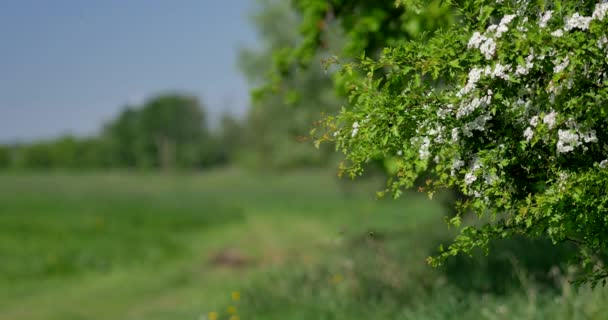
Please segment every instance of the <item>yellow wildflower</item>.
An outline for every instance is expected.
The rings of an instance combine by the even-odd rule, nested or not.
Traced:
[[[331,282],[335,284],[342,282],[343,278],[341,274],[337,274],[332,277]]]
[[[218,313],[216,312],[209,312],[208,315],[208,319],[211,320],[217,320],[218,318]]]
[[[232,315],[236,314],[237,311],[235,307],[234,306],[231,306],[227,307],[227,312]]]
[[[240,292],[236,291],[233,291],[231,295],[233,301],[237,301],[240,300],[241,294],[240,296]]]

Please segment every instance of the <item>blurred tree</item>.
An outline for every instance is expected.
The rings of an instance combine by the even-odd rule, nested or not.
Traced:
[[[10,155],[11,151],[9,147],[7,146],[1,146],[0,144],[0,169],[5,169],[9,167],[11,163],[11,159]]]
[[[244,139],[251,150],[252,160],[257,167],[282,168],[325,164],[332,153],[325,149],[322,153],[314,152],[311,141],[303,141],[302,137],[308,136],[314,122],[322,117],[323,112],[337,110],[340,102],[334,93],[331,84],[331,79],[326,76],[321,63],[313,64],[310,69],[297,71],[285,79],[289,88],[295,88],[295,91],[278,90],[269,95],[265,95],[254,101],[246,118]],[[260,40],[255,48],[242,49],[239,56],[239,66],[251,85],[258,86],[262,84],[273,67],[272,53],[295,47],[302,40],[298,32],[299,17],[287,1],[273,0],[259,0],[252,21],[258,32]],[[317,54],[320,61],[325,52]]]
[[[234,162],[238,153],[244,146],[242,139],[243,139],[243,124],[238,121],[235,117],[227,113],[223,113],[220,118],[220,127],[217,139],[218,162],[225,164],[228,163]]]
[[[18,158],[15,166],[22,168],[45,169],[49,169],[53,167],[54,163],[52,145],[47,142],[39,142],[31,144],[18,147]]]
[[[116,120],[108,124],[104,129],[103,138],[107,141],[110,154],[109,162],[114,166],[119,166],[134,167],[138,165],[139,155],[141,147],[138,146],[140,140],[139,129],[139,112],[132,106],[126,106]]]
[[[168,94],[155,97],[148,101],[141,110],[140,129],[139,135],[143,146],[146,164],[150,164],[166,169],[170,169],[176,166],[185,167],[194,167],[201,164],[199,156],[201,151],[203,139],[208,138],[208,134],[205,122],[205,116],[200,103],[196,97],[176,94]]]

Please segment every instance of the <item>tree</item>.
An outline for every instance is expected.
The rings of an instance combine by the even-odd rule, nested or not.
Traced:
[[[141,155],[143,152],[141,145],[142,142],[139,127],[139,112],[132,106],[126,106],[117,118],[117,119],[105,126],[102,136],[108,143],[110,152],[110,163],[114,166],[137,167],[143,159]]]
[[[11,149],[8,147],[0,145],[0,169],[4,169],[8,168],[11,164]]]
[[[333,154],[328,147],[320,153],[315,153],[310,143],[302,143],[302,138],[308,136],[314,122],[322,118],[323,113],[337,110],[340,103],[332,88],[331,80],[327,77],[319,60],[326,55],[326,49],[314,54],[318,61],[305,70],[298,70],[284,77],[284,85],[269,94],[259,96],[253,103],[245,119],[244,136],[256,167],[283,168],[324,165]],[[260,86],[273,68],[273,62],[268,58],[275,52],[285,52],[287,48],[292,48],[302,41],[297,28],[300,18],[287,1],[275,0],[260,0],[252,21],[258,31],[260,40],[255,48],[243,49],[239,56],[239,66],[249,82],[253,86]],[[340,46],[340,40],[338,36],[333,36],[332,46]]]
[[[334,60],[339,70],[335,75],[336,85],[346,89],[350,102],[339,114],[326,118],[319,130],[318,141],[333,141],[348,159],[341,169],[354,176],[360,174],[364,164],[379,155],[398,157],[394,175],[387,190],[397,197],[421,175],[431,173],[436,178],[427,181],[425,189],[431,197],[438,189],[456,187],[469,197],[457,205],[459,214],[449,222],[462,230],[454,242],[429,261],[436,266],[455,254],[469,253],[475,248],[486,249],[492,239],[523,235],[531,237],[548,237],[556,243],[570,241],[579,245],[582,268],[586,279],[594,283],[608,277],[608,271],[593,261],[607,252],[608,238],[608,142],[608,77],[608,3],[591,1],[509,1],[469,0],[436,2],[439,12],[455,17],[455,23],[406,41],[396,38],[401,20],[388,18],[428,11],[433,6],[418,0],[397,0],[392,10],[385,2],[324,0],[294,1],[303,16],[304,43],[288,54],[281,52],[277,70],[283,74],[296,62],[308,62],[322,43],[323,27],[330,18],[345,25],[362,23],[361,14],[366,15],[366,25],[354,29],[349,38],[358,54]],[[463,224],[462,215],[475,213],[481,222]],[[364,49],[375,43],[381,43],[383,50],[378,56]]]
[[[147,156],[154,156],[145,159],[154,165],[165,169],[169,169],[177,165],[183,167],[193,167],[197,165],[201,149],[201,142],[207,135],[205,116],[197,97],[174,94],[168,94],[152,98],[144,105],[140,115],[140,139]]]
[[[106,125],[101,141],[107,141],[103,146],[108,148],[111,156],[109,163],[114,166],[123,167],[162,168],[167,170],[175,167],[192,168],[208,165],[210,159],[216,159],[208,154],[217,152],[209,142],[210,137],[206,127],[206,118],[203,107],[195,96],[179,94],[163,94],[150,99],[141,106],[127,106],[116,120]]]

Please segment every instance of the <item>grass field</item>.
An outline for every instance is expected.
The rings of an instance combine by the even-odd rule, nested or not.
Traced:
[[[245,319],[606,319],[608,295],[603,289],[575,291],[565,280],[565,272],[553,266],[564,253],[543,243],[520,241],[496,244],[493,258],[455,259],[443,269],[430,269],[423,260],[443,241],[449,238],[439,206],[418,194],[409,195],[398,201],[373,199],[373,192],[379,185],[378,181],[365,181],[345,190],[330,172],[303,172],[280,175],[247,174],[236,170],[223,170],[204,174],[82,173],[5,173],[0,175],[0,319],[214,319],[208,312],[217,312],[220,319],[229,319],[232,312]],[[233,292],[241,294],[238,302],[230,299]]]

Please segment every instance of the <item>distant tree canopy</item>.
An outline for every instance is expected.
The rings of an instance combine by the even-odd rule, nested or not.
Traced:
[[[175,167],[199,167],[205,164],[203,158],[205,141],[209,138],[204,111],[196,97],[172,94],[152,98],[139,108],[127,107],[114,122],[107,125],[103,134],[110,142],[111,154],[116,157],[114,161],[128,166],[151,167],[156,167],[168,169]]]
[[[259,96],[253,101],[244,123],[245,137],[249,151],[247,155],[256,166],[270,168],[285,168],[326,165],[333,154],[328,146],[321,153],[315,152],[311,142],[301,141],[308,136],[314,122],[322,118],[323,113],[336,111],[341,102],[332,89],[331,79],[327,77],[319,60],[326,54],[326,50],[314,55],[318,61],[308,69],[296,71],[283,79],[289,84],[284,89],[290,88],[294,90],[283,90],[279,88],[270,94]],[[297,46],[302,40],[297,28],[302,19],[290,6],[288,1],[276,0],[258,0],[255,12],[252,16],[252,22],[258,32],[259,40],[255,48],[243,49],[238,58],[240,69],[253,87],[260,86],[274,67],[272,57],[273,53]],[[331,44],[337,46],[341,45],[339,35],[334,34],[335,41]]]
[[[207,167],[225,162],[228,158],[224,153],[225,143],[234,143],[236,132],[231,133],[230,141],[224,141],[222,132],[214,136],[208,129],[204,109],[196,97],[180,94],[165,94],[151,98],[140,106],[127,106],[114,120],[107,123],[98,137],[80,138],[68,136],[53,140],[10,146],[0,146],[0,168],[4,167],[45,169],[58,168],[158,168],[169,170],[175,168],[190,169]]]
[[[398,196],[419,177],[430,173],[434,177],[422,188],[432,196],[438,189],[457,188],[468,197],[457,204],[458,214],[449,222],[462,230],[454,242],[428,261],[436,265],[453,255],[472,252],[475,248],[487,249],[490,240],[521,235],[550,238],[555,243],[569,241],[579,245],[583,279],[595,283],[608,277],[608,269],[596,261],[608,251],[608,169],[607,119],[608,109],[608,4],[604,1],[569,1],[467,0],[437,1],[407,0],[387,1],[295,0],[293,4],[302,17],[303,41],[293,49],[276,51],[275,72],[268,79],[271,89],[287,84],[297,65],[310,64],[318,52],[324,50],[326,26],[336,23],[346,28],[349,46],[330,61],[335,86],[347,94],[350,100],[339,113],[326,117],[317,130],[318,141],[333,141],[346,157],[341,170],[353,176],[360,175],[366,163],[378,156],[396,158],[393,177],[386,191]],[[430,21],[429,31],[407,38],[409,24]],[[469,212],[480,217],[476,224],[460,218]]]

